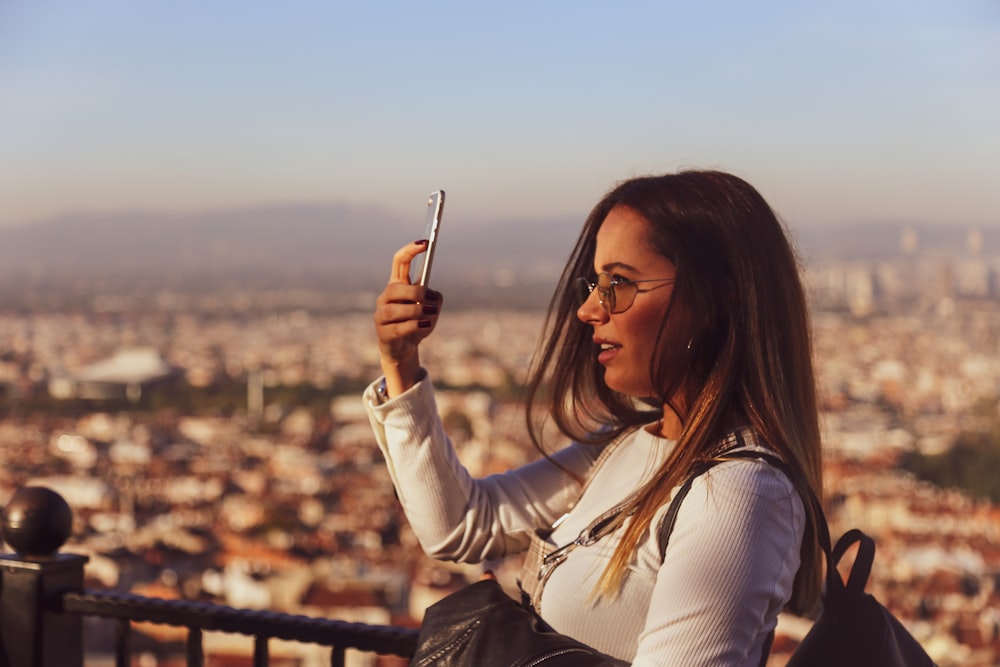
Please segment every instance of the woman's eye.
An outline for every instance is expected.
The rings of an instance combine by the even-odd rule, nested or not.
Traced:
[[[620,275],[616,274],[612,274],[611,276],[614,284],[618,285],[630,283],[631,281],[630,279]]]

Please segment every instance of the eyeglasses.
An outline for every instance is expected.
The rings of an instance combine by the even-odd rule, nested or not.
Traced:
[[[578,294],[581,306],[587,300],[592,292],[596,289],[599,297],[600,303],[608,314],[618,314],[626,311],[633,303],[637,293],[651,291],[651,289],[641,289],[637,286],[641,283],[675,283],[675,278],[652,279],[642,280],[630,280],[620,277],[616,277],[607,272],[600,272],[595,283],[581,277],[576,279],[575,283],[578,288]]]

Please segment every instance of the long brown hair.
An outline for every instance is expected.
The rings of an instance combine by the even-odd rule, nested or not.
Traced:
[[[691,469],[735,426],[748,425],[791,466],[798,489],[822,497],[821,451],[808,312],[797,259],[781,222],[758,192],[741,178],[717,171],[688,171],[626,180],[606,194],[589,215],[564,270],[546,318],[543,339],[530,371],[527,402],[528,424],[533,441],[544,452],[538,414],[544,410],[563,434],[581,443],[605,444],[624,432],[660,418],[662,409],[674,411],[683,424],[677,447],[621,516],[632,513],[600,584],[601,591],[613,595],[626,574],[637,545],[659,509]],[[593,277],[597,230],[614,207],[628,207],[648,221],[650,246],[677,266],[673,297],[656,335],[657,348],[649,372],[658,393],[646,402],[608,389],[591,343],[592,328],[576,319],[578,300],[573,280],[581,276]],[[790,608],[801,612],[812,608],[819,596],[823,556],[816,541],[816,520],[806,502],[807,524],[801,563]]]

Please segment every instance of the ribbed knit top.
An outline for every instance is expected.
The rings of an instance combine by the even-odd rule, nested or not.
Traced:
[[[548,579],[539,599],[539,612],[554,628],[638,667],[677,666],[757,667],[766,638],[791,595],[805,523],[803,504],[788,479],[771,465],[745,459],[722,463],[696,479],[680,510],[665,556],[661,561],[656,532],[660,522],[655,519],[637,549],[622,588],[612,600],[596,594],[596,584],[619,538],[619,530],[592,546],[574,548]],[[555,454],[560,463],[588,480],[585,494],[569,474],[544,459],[499,475],[474,480],[460,462],[441,425],[430,380],[426,378],[404,394],[380,405],[372,384],[363,397],[373,429],[407,517],[424,550],[433,557],[475,563],[525,551],[534,532],[545,529],[565,515],[548,539],[556,548],[572,541],[595,518],[629,497],[667,457],[675,443],[639,428],[614,444],[597,468],[599,448],[575,444]]]

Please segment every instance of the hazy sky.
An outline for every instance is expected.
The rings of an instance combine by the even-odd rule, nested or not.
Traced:
[[[728,169],[754,182],[790,224],[873,221],[1000,224],[1000,0],[768,0],[423,2],[363,0],[0,0],[0,225],[27,223],[63,213],[147,210],[194,211],[266,203],[347,203],[412,215],[419,227],[427,191],[446,188],[449,219],[475,223],[582,216],[613,182],[632,175],[696,166]]]

